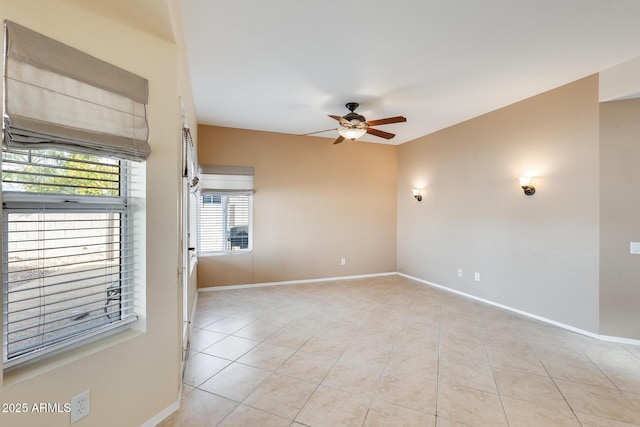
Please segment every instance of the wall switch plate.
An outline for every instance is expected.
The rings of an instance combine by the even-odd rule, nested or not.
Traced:
[[[630,242],[630,254],[640,254],[640,242]]]
[[[71,397],[70,404],[71,407],[70,412],[70,423],[72,424],[85,417],[90,414],[90,390],[87,390],[72,398]]]
[[[458,277],[462,277],[463,274],[462,269],[458,269]]]
[[[480,279],[480,274],[479,272],[475,272],[475,281],[478,281],[479,283]]]

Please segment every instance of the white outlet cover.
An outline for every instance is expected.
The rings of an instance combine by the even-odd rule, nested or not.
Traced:
[[[480,281],[480,273],[476,272],[475,275],[475,281]]]
[[[90,390],[87,390],[72,398],[71,397],[70,404],[71,408],[70,417],[70,423],[72,424],[85,417],[90,414]]]
[[[630,254],[640,254],[640,242],[630,242]]]

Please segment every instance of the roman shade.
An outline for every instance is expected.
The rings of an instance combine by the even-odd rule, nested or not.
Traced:
[[[200,167],[200,188],[202,192],[231,193],[240,193],[252,194],[254,191],[253,167],[227,166],[204,165]]]
[[[4,95],[4,146],[10,148],[43,149],[53,148],[102,156],[141,161],[147,158],[151,151],[148,142],[149,130],[146,115],[146,105],[148,101],[148,80],[10,21],[5,21]]]

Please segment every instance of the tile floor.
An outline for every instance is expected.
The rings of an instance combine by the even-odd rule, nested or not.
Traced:
[[[190,354],[184,376],[184,393],[181,408],[159,425],[163,427],[174,426],[284,426],[438,426],[545,426],[622,427],[640,425],[640,347],[603,342],[538,322],[394,275],[353,280],[199,293]]]

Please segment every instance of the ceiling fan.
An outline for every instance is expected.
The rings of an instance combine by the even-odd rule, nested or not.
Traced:
[[[328,115],[332,118],[336,120],[340,123],[340,127],[301,135],[304,136],[325,132],[333,130],[337,130],[340,134],[333,144],[338,144],[346,139],[353,140],[361,137],[366,133],[379,137],[387,139],[391,139],[396,135],[391,133],[375,129],[371,126],[375,126],[402,122],[406,122],[406,118],[402,116],[398,116],[375,120],[366,121],[365,117],[355,112],[355,110],[360,104],[354,102],[350,102],[345,105],[350,112],[344,116]]]

